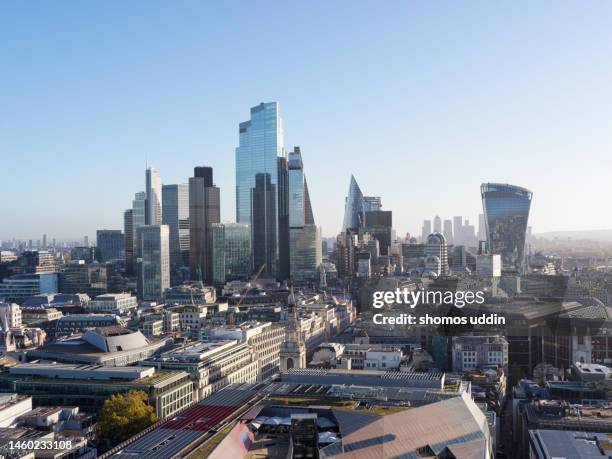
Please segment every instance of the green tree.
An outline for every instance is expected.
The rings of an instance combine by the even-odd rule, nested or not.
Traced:
[[[100,435],[100,439],[110,445],[115,445],[127,439],[148,427],[157,421],[157,417],[152,406],[147,404],[147,394],[141,391],[130,391],[129,393],[112,395],[109,399],[105,400],[104,404],[98,416],[98,423]]]

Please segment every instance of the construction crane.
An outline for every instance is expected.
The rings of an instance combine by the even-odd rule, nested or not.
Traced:
[[[240,298],[238,302],[235,307],[236,307],[236,309],[240,307],[245,298],[248,293],[252,288],[252,285],[257,281],[266,266],[264,262],[261,266],[256,273],[249,281],[247,285],[241,294]]]

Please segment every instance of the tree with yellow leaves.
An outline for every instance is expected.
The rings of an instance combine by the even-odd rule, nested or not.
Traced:
[[[115,394],[105,401],[98,417],[98,421],[100,440],[111,445],[115,445],[127,439],[148,427],[157,421],[157,417],[152,406],[147,404],[147,396],[145,392],[141,391],[131,391],[126,394]]]

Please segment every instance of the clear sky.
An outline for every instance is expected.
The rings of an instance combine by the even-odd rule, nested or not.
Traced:
[[[81,237],[100,228],[122,228],[122,211],[129,207],[134,193],[144,189],[145,161],[157,168],[165,184],[186,182],[195,165],[212,165],[222,193],[222,220],[234,220],[234,149],[238,141],[238,123],[249,118],[249,108],[262,101],[279,101],[284,121],[286,148],[301,145],[317,224],[328,237],[340,230],[345,195],[353,172],[366,195],[382,195],[384,208],[393,211],[397,233],[419,232],[423,218],[465,216],[474,221],[481,210],[479,186],[482,181],[503,181],[530,188],[534,193],[530,223],[535,231],[612,228],[612,3],[605,1],[468,1],[464,2],[272,1],[217,2],[193,1],[59,1],[47,2],[0,2],[0,238]]]

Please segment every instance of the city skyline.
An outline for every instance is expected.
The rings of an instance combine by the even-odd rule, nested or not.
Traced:
[[[611,11],[596,4],[582,5],[561,2],[553,6],[524,4],[501,7],[478,3],[469,14],[458,6],[355,6],[348,11],[337,4],[325,9],[329,14],[321,18],[300,4],[266,12],[290,31],[259,28],[256,8],[245,4],[240,15],[191,3],[169,11],[158,3],[144,10],[136,4],[125,7],[118,19],[110,6],[51,8],[4,7],[8,20],[0,33],[3,54],[13,70],[0,76],[4,114],[0,116],[0,143],[5,169],[11,171],[0,184],[4,213],[0,238],[40,239],[43,233],[59,240],[94,237],[96,229],[122,229],[122,216],[135,193],[145,190],[141,174],[147,164],[157,169],[165,185],[186,183],[195,165],[213,166],[222,195],[221,222],[235,222],[234,150],[238,145],[237,126],[259,102],[279,101],[282,110],[287,151],[299,144],[308,155],[309,191],[318,222],[327,238],[341,229],[344,200],[351,173],[366,192],[382,197],[384,209],[393,211],[396,234],[419,234],[423,219],[461,215],[474,224],[482,211],[479,188],[485,182],[511,183],[534,191],[530,222],[534,232],[612,228],[612,216],[601,212],[599,202],[612,198],[606,175],[612,161],[606,120],[610,118],[612,92],[606,82],[610,37],[605,33]],[[261,49],[279,48],[277,53],[242,54],[245,34]],[[238,55],[259,72],[238,73],[245,64]],[[235,38],[227,31],[228,24],[243,30]],[[103,187],[104,200],[90,200]],[[432,170],[441,185],[432,186]],[[25,36],[23,30],[37,30],[32,36]],[[350,20],[338,21],[347,13]]]

